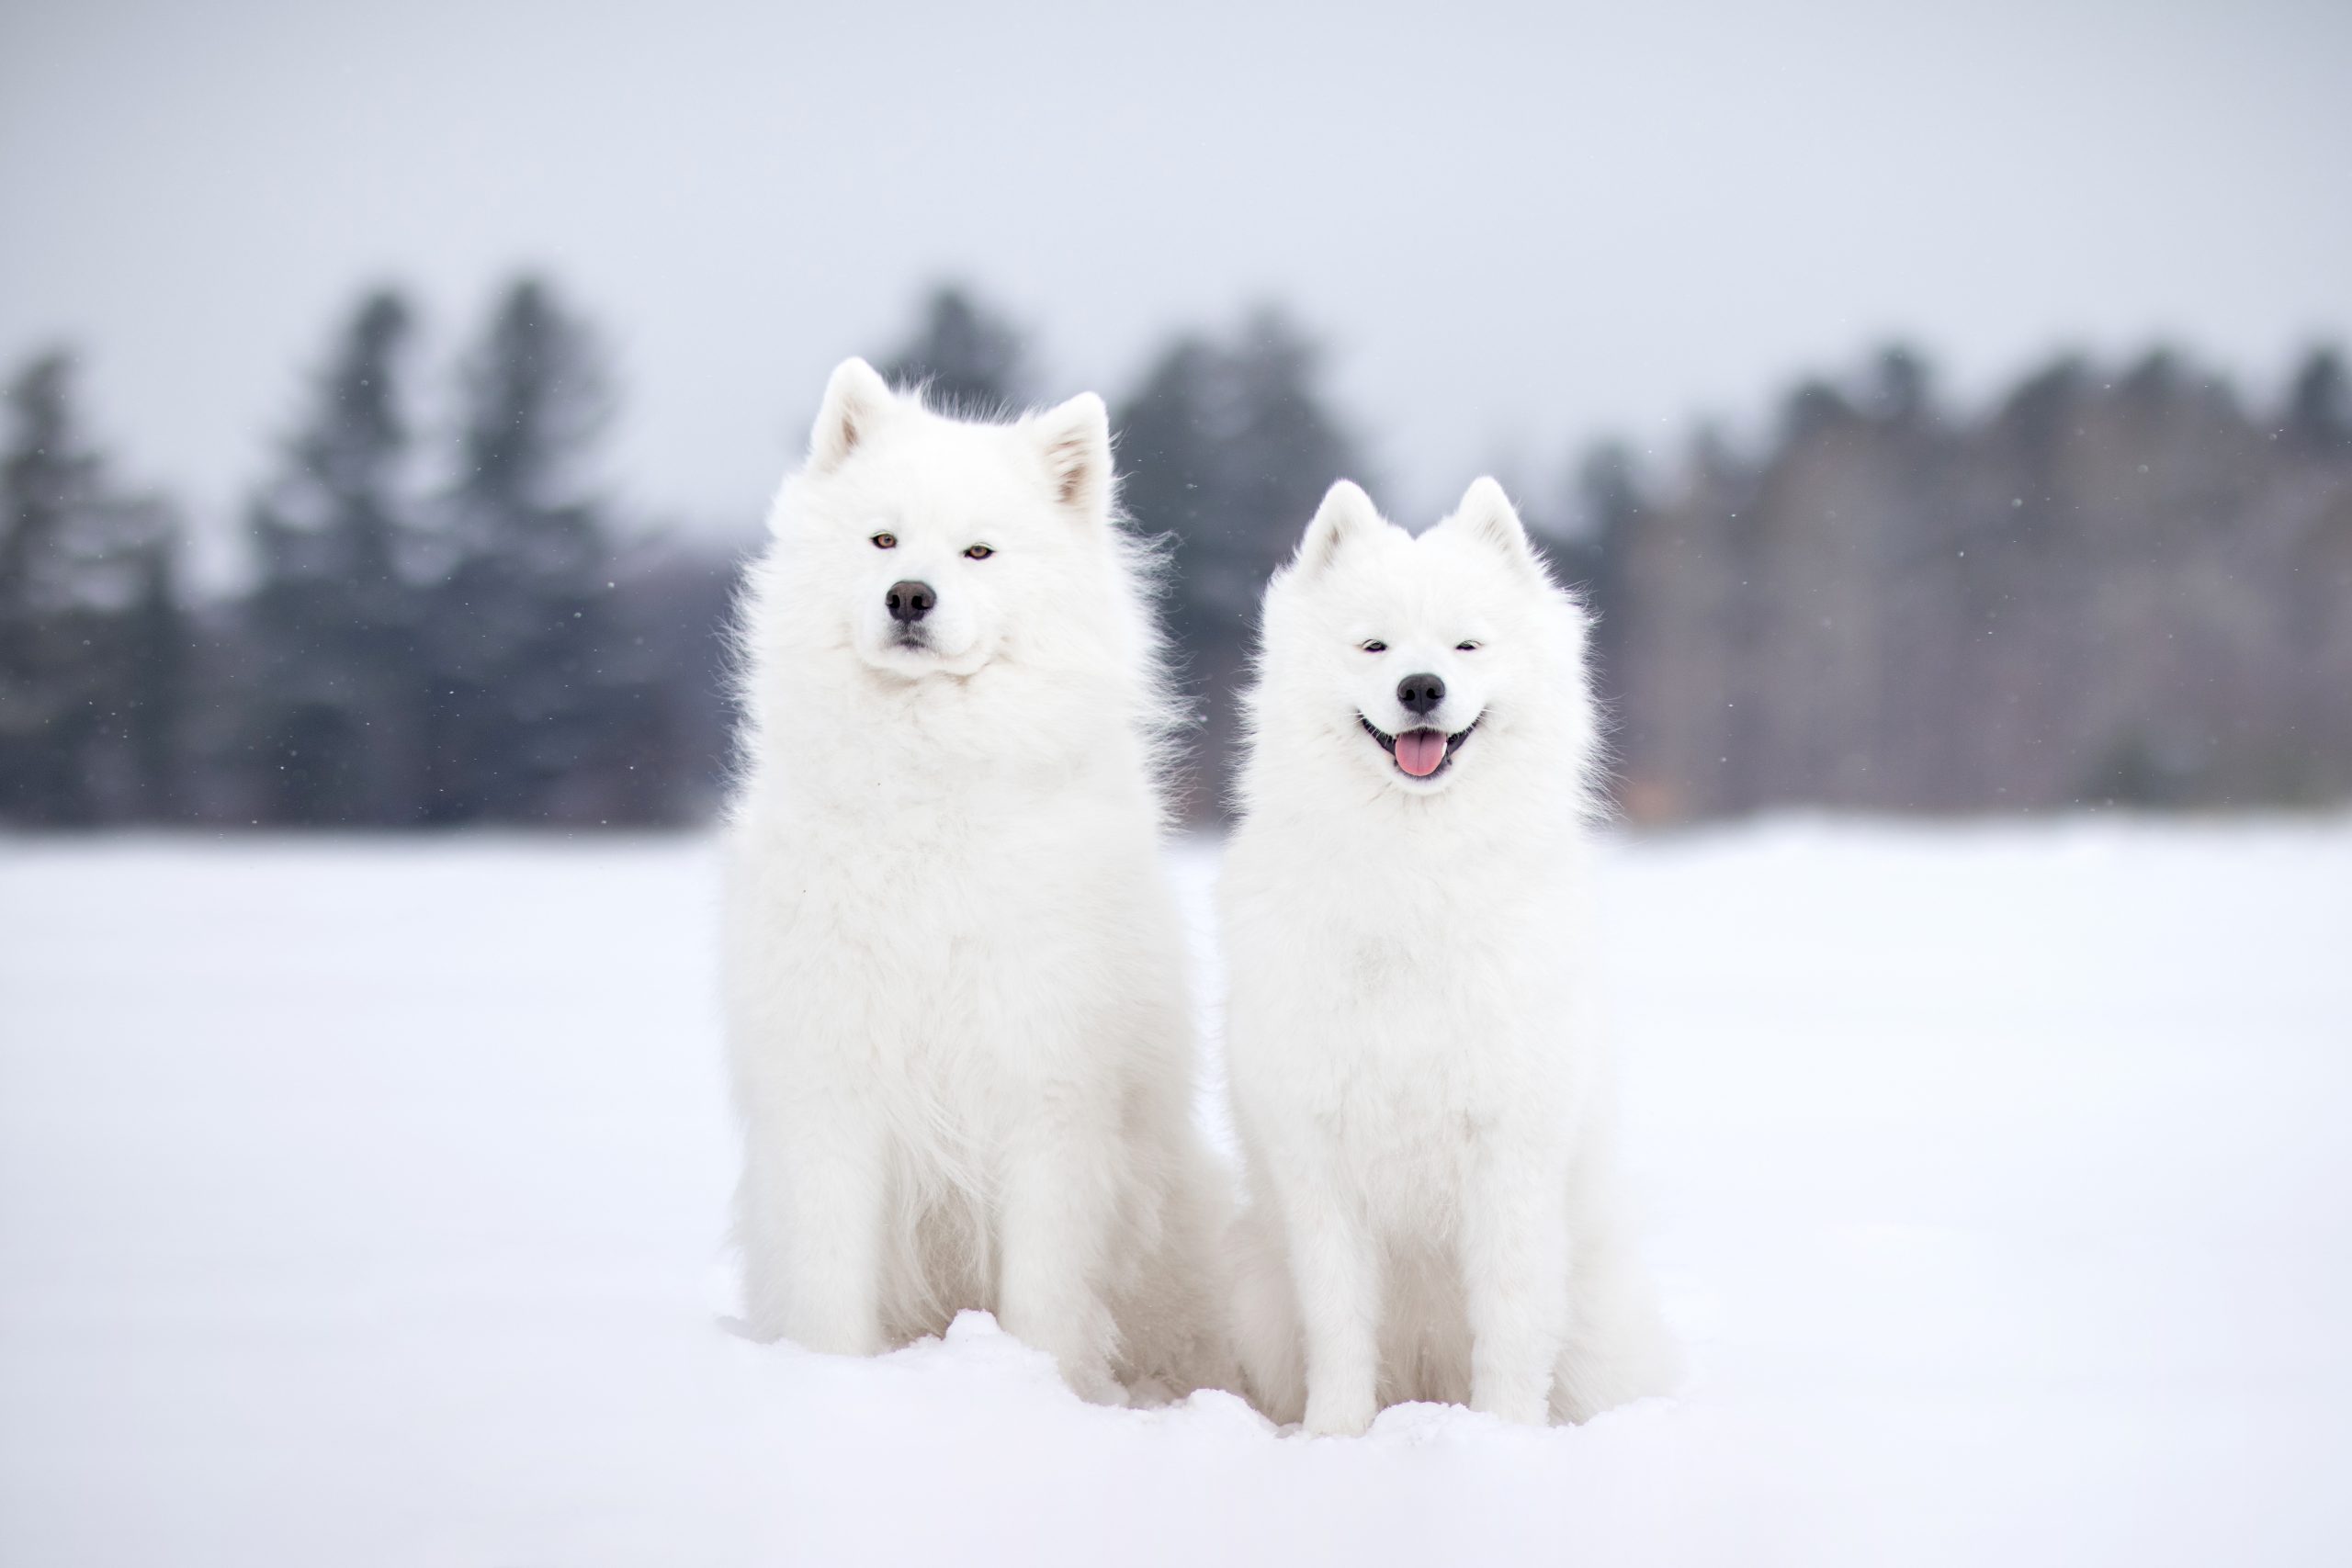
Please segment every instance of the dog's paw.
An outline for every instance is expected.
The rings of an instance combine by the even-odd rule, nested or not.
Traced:
[[[1339,1395],[1319,1392],[1309,1393],[1302,1428],[1310,1436],[1360,1437],[1369,1429],[1376,1414],[1375,1401],[1368,1393],[1361,1395]]]
[[[840,1323],[804,1322],[786,1328],[781,1337],[808,1350],[829,1355],[860,1358],[879,1355],[889,1348],[878,1326]]]
[[[1548,1424],[1550,1412],[1547,1392],[1541,1387],[1505,1389],[1480,1388],[1474,1393],[1470,1407],[1475,1411],[1494,1416],[1517,1425],[1542,1426]]]
[[[1127,1407],[1136,1403],[1130,1390],[1120,1382],[1105,1366],[1066,1370],[1064,1378],[1074,1393],[1085,1403],[1108,1407]]]

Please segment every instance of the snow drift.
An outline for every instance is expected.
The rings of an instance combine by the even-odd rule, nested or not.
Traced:
[[[0,1561],[207,1563],[1489,1561],[1792,1563],[2323,1561],[2352,1553],[2352,824],[1911,829],[1792,823],[1611,847],[1604,893],[1632,1170],[1647,1197],[1651,1254],[1695,1369],[1689,1392],[1567,1429],[1517,1431],[1454,1408],[1397,1407],[1358,1442],[1284,1437],[1226,1394],[1154,1412],[1089,1408],[984,1317],[878,1361],[842,1361],[730,1337],[720,1247],[732,1164],[710,973],[713,865],[704,843],[0,841]],[[1196,904],[1215,852],[1179,852]]]

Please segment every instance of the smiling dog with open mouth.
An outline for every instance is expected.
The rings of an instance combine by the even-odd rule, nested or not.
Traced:
[[[1586,616],[1551,581],[1499,485],[1479,479],[1453,514],[1417,539],[1383,520],[1356,485],[1334,486],[1289,565],[1269,589],[1239,793],[1244,817],[1228,847],[1220,888],[1228,976],[1227,1071],[1251,1202],[1237,1231],[1241,1278],[1235,1320],[1246,1382],[1267,1413],[1320,1434],[1362,1432],[1385,1403],[1456,1400],[1514,1420],[1577,1419],[1671,1384],[1675,1357],[1612,1191],[1607,1058],[1593,1019],[1584,897],[1596,728],[1585,669]]]
[[[1463,744],[1477,728],[1477,721],[1452,735],[1430,728],[1418,728],[1396,736],[1384,731],[1359,714],[1359,721],[1366,732],[1396,761],[1397,766],[1409,777],[1423,779],[1432,777],[1451,765]]]

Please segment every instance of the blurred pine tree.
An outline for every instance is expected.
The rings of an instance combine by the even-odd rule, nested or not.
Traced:
[[[312,406],[284,451],[284,469],[253,502],[250,524],[259,573],[243,615],[254,659],[250,750],[260,786],[254,809],[283,824],[388,827],[416,820],[424,782],[427,684],[420,637],[426,607],[402,376],[414,313],[399,294],[382,289],[366,297],[345,323],[311,388]]]
[[[1317,346],[1278,311],[1260,310],[1226,340],[1182,335],[1158,357],[1114,418],[1124,505],[1143,530],[1173,538],[1175,579],[1167,610],[1170,632],[1186,662],[1187,689],[1204,705],[1204,731],[1182,807],[1188,816],[1205,818],[1218,810],[1236,739],[1236,700],[1255,639],[1258,604],[1268,577],[1289,557],[1327,488],[1340,477],[1373,481],[1351,438],[1323,399]]]
[[[876,368],[896,387],[922,385],[933,406],[972,417],[995,418],[1021,410],[1034,395],[1025,336],[1013,323],[978,300],[961,285],[946,284],[934,288],[924,304],[922,321],[913,336],[894,354],[878,362]]]
[[[102,456],[87,445],[74,406],[74,361],[61,351],[36,357],[11,384],[6,400],[14,425],[0,460],[0,819],[40,827],[168,819],[176,814],[187,635],[176,592],[177,523],[168,507],[116,491]]]

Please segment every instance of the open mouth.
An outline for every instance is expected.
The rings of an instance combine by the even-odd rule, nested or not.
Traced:
[[[1364,730],[1393,758],[1399,771],[1419,781],[1435,777],[1451,766],[1456,752],[1476,728],[1484,715],[1460,732],[1450,734],[1432,728],[1413,728],[1393,735],[1380,729],[1360,714],[1359,721]]]

